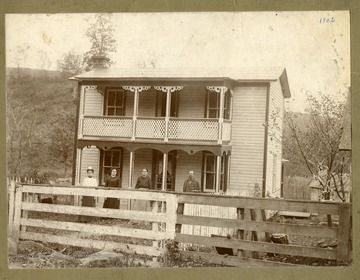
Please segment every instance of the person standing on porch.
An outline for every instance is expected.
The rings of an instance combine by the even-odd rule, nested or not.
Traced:
[[[121,181],[119,176],[118,175],[117,169],[113,168],[110,175],[106,176],[105,183],[105,187],[110,188],[121,188]],[[120,205],[120,200],[117,198],[106,198],[104,202],[104,204],[103,208],[119,209]]]
[[[88,167],[87,170],[87,177],[84,178],[82,184],[82,186],[91,187],[98,187],[98,183],[97,179],[93,177],[94,175],[94,170],[92,167]],[[83,196],[82,199],[81,206],[91,207],[95,207],[95,198],[92,196]],[[82,222],[89,222],[93,220],[93,217],[89,216],[85,216],[81,215],[80,217],[79,215],[79,221]]]
[[[147,168],[143,168],[142,171],[142,175],[139,177],[138,178],[135,187],[135,189],[151,189],[151,180],[149,176],[148,177],[148,172]]]
[[[148,172],[147,168],[143,168],[142,170],[142,174],[137,180],[135,187],[135,189],[144,190],[150,190],[151,188],[151,180],[149,176],[148,177]],[[133,210],[142,211],[150,211],[150,201],[146,200],[142,200],[136,199],[138,200],[133,200],[131,209]],[[144,222],[132,220],[129,222],[132,224],[143,224],[148,225],[149,223],[148,222]]]
[[[197,192],[201,191],[200,185],[198,181],[194,179],[194,171],[190,170],[189,172],[189,176],[187,180],[185,180],[183,187],[183,192]]]

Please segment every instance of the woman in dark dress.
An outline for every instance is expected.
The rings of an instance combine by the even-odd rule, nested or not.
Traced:
[[[112,169],[111,171],[111,175],[106,177],[105,182],[105,187],[112,188],[121,188],[121,183],[120,178],[117,173],[117,171],[116,169]],[[105,202],[103,207],[106,208],[119,209],[120,205],[120,200],[117,198],[106,198]]]

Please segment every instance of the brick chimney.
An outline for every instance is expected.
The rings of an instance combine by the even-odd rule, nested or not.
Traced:
[[[106,55],[101,55],[97,54],[92,56],[92,60],[93,68],[108,68],[109,66],[110,59],[105,56]]]

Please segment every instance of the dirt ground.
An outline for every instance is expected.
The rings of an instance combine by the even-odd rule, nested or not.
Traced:
[[[9,268],[16,268],[82,268],[145,267],[199,267],[220,266],[218,265],[211,265],[201,261],[188,259],[184,260],[180,260],[178,254],[169,253],[163,258],[155,258],[147,256],[130,254],[124,252],[108,251],[102,251],[88,248],[68,246],[57,244],[28,241],[20,241],[17,255],[13,256],[9,256]],[[312,266],[336,266],[335,261],[321,259],[272,254],[265,254],[262,259],[267,260]],[[307,246],[315,246],[323,248],[336,248],[337,245],[336,240],[325,239],[321,237],[315,238],[304,236],[300,236],[288,235],[289,244]],[[326,217],[313,216],[309,218],[295,218],[291,217],[275,216],[272,221],[276,222],[306,225],[323,225],[327,223]],[[96,224],[118,224],[122,226],[135,227],[129,221],[114,219],[97,220]],[[115,237],[108,236],[100,240],[120,241],[113,238],[122,238],[122,242],[133,244],[139,244],[139,240],[129,238]],[[215,252],[214,248],[203,248],[196,248],[200,251]],[[337,221],[333,219],[333,226],[337,226]],[[151,241],[141,241],[143,245],[150,245],[145,243]],[[71,220],[71,217],[65,217],[65,220]],[[150,227],[143,225],[143,228]]]

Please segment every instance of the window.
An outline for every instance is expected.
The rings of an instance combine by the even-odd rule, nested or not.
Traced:
[[[125,114],[125,91],[121,89],[109,89],[106,91],[105,110],[105,115],[110,116],[124,116]]]
[[[220,94],[219,92],[211,91],[207,90],[206,101],[206,118],[219,118],[220,106]],[[229,90],[225,92],[224,106],[223,111],[224,109],[223,115],[224,119],[230,119],[230,103],[231,99],[230,92]]]
[[[204,173],[203,190],[206,191],[211,192],[215,192],[216,190],[216,178],[217,160],[217,156],[214,155],[209,153],[205,153],[204,156]],[[220,174],[220,191],[226,191],[227,180],[227,176],[226,175],[228,170],[227,166],[228,160],[226,155],[222,156]]]
[[[218,118],[219,116],[220,97],[220,93],[213,91],[208,91],[207,94],[207,116],[205,117],[210,118]]]
[[[101,173],[102,183],[106,182],[104,181],[106,176],[111,174],[111,170],[115,167],[118,171],[118,173],[121,177],[122,165],[122,158],[123,152],[121,148],[112,148],[114,149],[106,150],[102,151],[102,155],[101,162],[102,164],[101,169]]]

